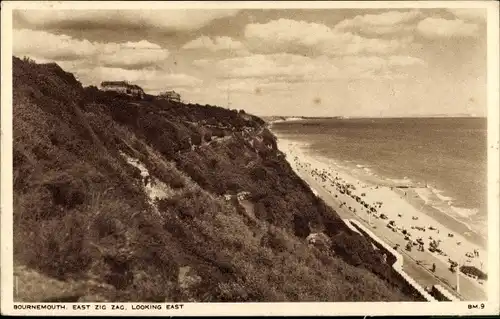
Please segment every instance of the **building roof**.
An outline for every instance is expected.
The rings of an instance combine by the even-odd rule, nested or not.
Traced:
[[[119,85],[128,86],[130,85],[125,81],[105,81],[101,83],[101,87],[102,86]]]
[[[143,90],[140,86],[136,85],[129,85],[129,87],[141,90]]]
[[[140,86],[136,85],[130,84],[126,81],[105,81],[101,83],[102,88],[103,87],[108,86],[124,86],[130,88],[138,89],[139,90],[144,91]]]
[[[167,91],[160,93],[165,95],[174,94],[180,94],[176,92],[172,90],[173,91]]]

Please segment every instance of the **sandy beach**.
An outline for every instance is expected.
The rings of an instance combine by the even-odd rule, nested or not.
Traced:
[[[310,155],[299,142],[288,140],[278,136],[278,147],[285,154],[288,161],[294,170],[301,176],[305,176],[315,181],[314,185],[318,185],[340,203],[340,207],[332,207],[336,210],[346,208],[350,213],[371,226],[377,235],[382,234],[384,239],[398,247],[398,251],[403,252],[408,255],[419,264],[427,265],[429,270],[433,264],[440,268],[435,274],[443,273],[445,278],[453,278],[450,266],[455,262],[460,265],[473,266],[487,273],[487,253],[485,249],[478,245],[469,241],[463,234],[453,231],[425,212],[425,203],[416,199],[419,188],[399,188],[405,181],[398,181],[393,185],[385,183],[379,184],[377,178],[371,178],[369,171],[361,180],[359,171],[355,173],[348,168],[326,158]],[[486,291],[486,283],[475,278],[471,278],[461,274],[464,279]],[[451,285],[450,280],[442,279]]]

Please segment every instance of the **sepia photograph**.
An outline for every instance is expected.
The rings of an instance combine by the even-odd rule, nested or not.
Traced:
[[[2,314],[102,315],[111,313],[140,315],[247,314],[499,314],[498,263],[499,200],[498,183],[498,3],[487,1],[461,2],[156,2],[6,2],[2,3],[2,224]]]

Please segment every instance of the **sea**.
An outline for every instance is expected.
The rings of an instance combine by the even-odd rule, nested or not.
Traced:
[[[375,178],[389,182],[425,186],[414,189],[425,203],[440,212],[440,220],[453,230],[471,232],[484,239],[481,246],[485,246],[487,230],[487,118],[362,118],[306,119],[273,123],[272,130],[280,137],[299,142],[310,154],[330,159],[342,167],[363,173],[355,176],[365,176],[367,181]]]

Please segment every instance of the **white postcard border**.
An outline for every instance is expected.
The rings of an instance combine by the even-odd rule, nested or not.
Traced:
[[[182,315],[391,315],[467,315],[498,314],[499,310],[499,222],[499,43],[499,28],[498,3],[493,1],[379,1],[365,2],[347,1],[331,2],[327,1],[267,2],[254,1],[234,2],[124,2],[117,1],[109,2],[72,2],[30,2],[2,2],[2,48],[1,140],[1,306],[1,313],[8,315],[145,315],[151,316]],[[488,48],[487,100],[488,104],[488,234],[489,242],[488,249],[489,259],[488,302],[394,302],[318,303],[314,302],[282,303],[161,303],[163,310],[132,310],[133,306],[146,303],[57,303],[66,306],[67,310],[40,310],[14,309],[18,307],[44,305],[51,305],[51,303],[13,303],[12,218],[12,29],[12,9],[113,9],[117,7],[124,9],[143,9],[147,7],[153,9],[182,9],[204,8],[208,9],[261,8],[431,8],[484,8],[488,10],[487,22]],[[72,305],[89,305],[91,310],[74,310]],[[182,309],[167,309],[167,305],[177,304]],[[95,310],[98,305],[106,305],[106,310]]]

